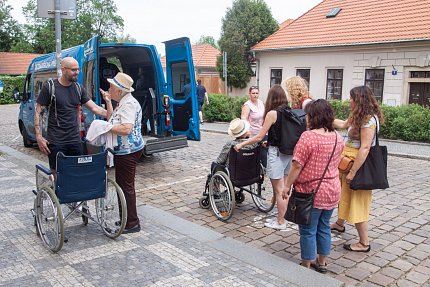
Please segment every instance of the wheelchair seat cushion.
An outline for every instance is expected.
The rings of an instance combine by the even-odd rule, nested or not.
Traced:
[[[73,156],[66,156],[61,153],[57,153],[57,169],[56,186],[55,190],[58,198],[61,204],[89,200],[104,197],[106,192],[106,160],[107,152],[93,154],[95,155]]]

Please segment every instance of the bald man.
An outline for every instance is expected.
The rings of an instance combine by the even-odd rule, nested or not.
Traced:
[[[106,117],[107,113],[105,109],[96,105],[88,96],[86,92],[83,88],[78,86],[77,82],[80,69],[77,61],[71,57],[66,57],[61,62],[62,77],[53,80],[55,88],[55,100],[51,100],[51,96],[48,82],[44,83],[36,102],[36,111],[34,117],[35,133],[39,149],[45,154],[48,155],[50,168],[54,175],[56,174],[56,156],[58,152],[62,152],[66,155],[83,155],[81,140],[79,132],[79,125],[77,112],[79,105],[84,105],[93,113],[102,117]],[[41,127],[41,114],[43,107],[49,107],[49,111],[47,135],[46,139],[42,136]],[[106,105],[111,105],[110,101],[107,101]]]

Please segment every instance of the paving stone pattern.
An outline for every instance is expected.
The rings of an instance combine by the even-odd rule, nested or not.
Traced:
[[[430,166],[426,160],[389,156],[388,165],[390,189],[374,191],[369,229],[369,233],[372,249],[369,253],[355,253],[346,251],[341,247],[345,243],[357,242],[357,233],[353,225],[347,225],[345,234],[333,234],[333,245],[327,275],[342,281],[347,285],[368,286],[430,286]],[[204,185],[211,161],[216,158],[224,142],[229,138],[226,134],[203,132],[201,142],[189,141],[189,147],[178,151],[164,152],[142,160],[137,169],[136,187],[138,191],[139,204],[143,205],[147,204],[161,209],[194,223],[198,224],[255,247],[296,263],[300,261],[299,235],[296,226],[290,224],[286,230],[276,231],[264,227],[264,219],[275,215],[276,210],[268,214],[259,212],[248,195],[243,203],[236,206],[233,216],[227,223],[216,220],[211,210],[199,209],[198,200],[204,190]],[[35,148],[29,149],[22,147],[21,139],[16,131],[8,131],[9,141],[3,143],[36,158],[47,160]],[[18,259],[19,264],[8,272],[12,274],[28,264],[26,260]],[[2,215],[13,221],[19,215],[9,211]],[[150,257],[155,255],[150,248],[151,244],[146,243],[145,254]],[[181,268],[169,261],[169,268],[165,268],[166,272]],[[194,281],[194,271],[189,273],[191,277],[187,276],[177,279]],[[152,238],[153,234],[147,237],[155,244],[161,244]],[[26,201],[22,199],[17,206],[25,206]],[[132,257],[138,251],[133,249],[130,253]],[[229,279],[224,278],[223,284],[228,284]],[[81,236],[90,236],[83,231]],[[16,229],[17,236],[22,231]],[[124,240],[132,240],[126,236]],[[148,264],[143,261],[139,264]],[[180,243],[179,239],[174,245]],[[166,246],[160,246],[161,250]]]

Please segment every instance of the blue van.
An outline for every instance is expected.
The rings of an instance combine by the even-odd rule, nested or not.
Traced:
[[[81,72],[78,81],[86,90],[89,97],[98,105],[104,106],[103,98],[98,91],[102,87],[106,77],[110,78],[115,76],[108,71],[115,68],[116,72],[121,71],[131,76],[134,80],[133,87],[136,90],[132,93],[142,106],[142,133],[146,143],[145,154],[149,155],[154,153],[176,149],[188,146],[187,139],[200,140],[200,136],[196,85],[191,83],[196,83],[189,38],[180,38],[164,42],[166,53],[166,78],[164,74],[158,53],[154,45],[123,43],[101,43],[98,35],[83,44],[62,51],[62,57],[73,57],[78,61]],[[35,58],[30,64],[25,80],[24,91],[14,96],[21,101],[18,122],[24,145],[29,147],[36,143],[34,124],[34,118],[35,104],[43,83],[51,78],[56,78],[56,53],[51,53]],[[93,120],[98,118],[84,107],[81,116],[81,131],[83,135]],[[46,126],[47,120],[44,116],[43,121],[42,133],[46,136]]]

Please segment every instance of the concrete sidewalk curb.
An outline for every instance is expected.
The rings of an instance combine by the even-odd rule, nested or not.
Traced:
[[[155,207],[147,205],[142,205],[138,207],[138,212],[142,217],[157,223],[200,242],[207,244],[208,246],[253,266],[282,279],[299,286],[343,286],[342,282],[332,278],[302,267],[292,262],[246,244],[236,240],[226,237],[219,233],[171,214]]]

